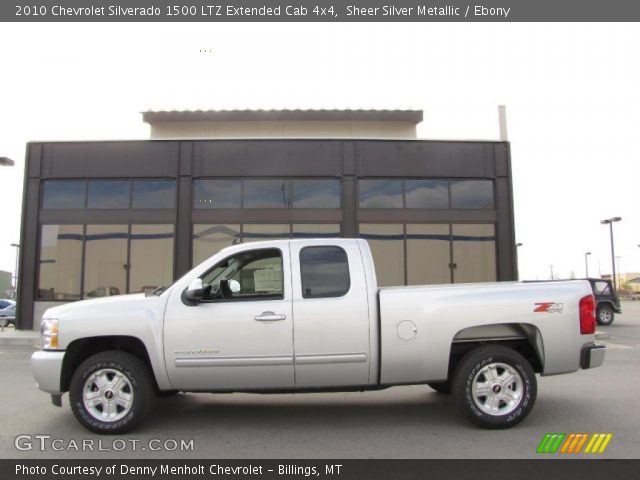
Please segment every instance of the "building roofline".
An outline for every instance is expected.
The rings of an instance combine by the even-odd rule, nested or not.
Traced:
[[[293,142],[375,142],[435,143],[472,144],[496,144],[507,145],[511,142],[497,139],[458,139],[412,138],[363,138],[357,137],[349,138],[319,137],[315,138],[285,137],[263,137],[239,138],[235,137],[227,138],[187,138],[178,137],[174,138],[151,139],[147,138],[95,139],[60,139],[54,140],[40,139],[27,141],[27,145],[79,144],[98,143],[133,143],[188,142],[278,142],[282,141]]]
[[[423,110],[417,110],[181,110],[173,110],[169,111],[150,111],[142,112],[144,122],[152,125],[163,122],[219,122],[286,121],[300,122],[305,121],[326,121],[330,122],[343,121],[350,122],[357,121],[366,122],[370,121],[381,122],[401,122],[417,124],[423,120]]]

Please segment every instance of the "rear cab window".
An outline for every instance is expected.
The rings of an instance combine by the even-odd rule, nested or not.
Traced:
[[[350,290],[350,275],[347,254],[343,248],[336,246],[312,246],[303,248],[300,252],[300,262],[302,289],[303,298],[327,298],[344,296]]]

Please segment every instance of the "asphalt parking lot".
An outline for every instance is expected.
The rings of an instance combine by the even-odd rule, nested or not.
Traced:
[[[500,431],[481,430],[467,423],[456,411],[451,398],[431,391],[427,386],[398,387],[378,392],[292,395],[210,394],[191,394],[159,399],[154,412],[145,425],[132,434],[120,437],[101,437],[87,432],[74,420],[65,395],[62,408],[52,407],[48,396],[35,388],[29,368],[29,357],[35,348],[23,346],[0,346],[1,381],[0,404],[0,458],[313,458],[535,458],[538,445],[547,432],[613,433],[613,437],[605,452],[596,458],[640,458],[640,415],[637,408],[640,392],[640,302],[625,302],[624,311],[611,326],[598,329],[610,337],[603,340],[609,346],[604,367],[569,375],[540,378],[537,403],[528,418],[516,428]],[[579,453],[578,457],[596,457]]]

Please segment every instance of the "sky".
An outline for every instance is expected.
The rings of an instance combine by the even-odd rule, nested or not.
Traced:
[[[611,258],[608,227],[600,224],[601,219],[619,216],[623,219],[614,225],[616,255],[622,272],[640,272],[640,30],[636,24],[452,24],[448,23],[290,24],[273,23],[231,24],[2,24],[0,30],[0,155],[15,159],[16,167],[0,167],[3,227],[0,231],[0,269],[14,272],[16,249],[9,245],[19,242],[25,145],[31,140],[146,139],[150,133],[139,112],[151,109],[423,109],[425,120],[418,128],[419,139],[499,139],[497,105],[505,105],[511,146],[516,235],[521,279],[549,279],[552,264],[556,279],[585,275],[585,252],[589,252],[589,274],[594,275],[611,273]]]

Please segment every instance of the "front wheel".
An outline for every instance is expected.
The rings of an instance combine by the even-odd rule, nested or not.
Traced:
[[[597,323],[600,325],[609,325],[613,322],[614,318],[614,314],[613,309],[607,305],[603,305],[598,308],[597,313]]]
[[[70,402],[73,413],[81,424],[90,431],[103,434],[120,434],[130,431],[140,423],[151,409],[155,394],[155,387],[148,369],[140,359],[126,352],[120,351],[105,351],[89,357],[75,371],[70,384]]]
[[[470,421],[484,428],[499,429],[514,426],[526,418],[533,406],[537,391],[535,373],[527,360],[515,350],[499,345],[486,345],[478,348],[468,353],[461,361],[456,370],[452,389],[455,401],[462,412]]]

